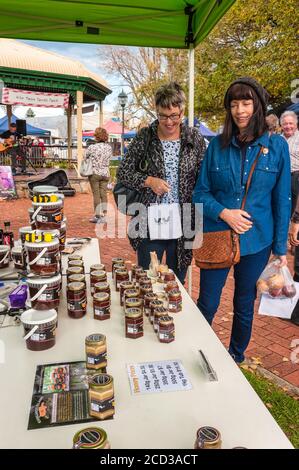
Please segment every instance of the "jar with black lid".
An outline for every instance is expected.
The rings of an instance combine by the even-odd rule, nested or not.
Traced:
[[[200,428],[199,428],[196,434],[196,438],[194,446],[194,449],[221,449],[221,443],[222,445],[220,432],[215,428],[208,426],[204,426]]]
[[[88,427],[77,432],[73,439],[73,449],[110,449],[111,447],[107,437],[107,433],[101,428],[95,427]]]

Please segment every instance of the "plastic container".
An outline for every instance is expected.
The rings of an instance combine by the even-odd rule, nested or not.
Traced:
[[[30,300],[31,304],[34,309],[43,310],[56,309],[59,305],[59,300],[61,280],[61,275],[59,274],[53,277],[45,278],[32,278],[28,277],[26,281],[29,289]]]
[[[18,269],[25,269],[26,265],[26,253],[23,247],[21,246],[16,246],[12,248],[11,253],[12,259],[14,263],[15,268]]]
[[[0,269],[3,269],[8,267],[9,266],[10,258],[10,246],[6,245],[0,245]]]
[[[33,230],[32,226],[24,226],[19,229],[19,237],[21,241],[21,244],[24,245],[26,240],[25,236],[26,236],[27,233],[32,233],[34,232],[34,228]]]
[[[57,321],[57,312],[54,310],[41,311],[39,310],[31,309],[22,313],[21,318],[25,333],[24,339],[29,350],[36,351],[40,351],[48,349],[55,346]]]
[[[27,253],[28,259],[28,266],[31,272],[38,276],[53,276],[60,272],[60,263],[59,242],[57,239],[52,242],[48,243],[44,242],[40,243],[35,243],[25,242],[25,248]]]
[[[63,218],[63,202],[60,198],[57,202],[41,203],[33,203],[33,208],[34,206],[35,211],[33,215],[33,220],[35,220],[36,226],[39,229],[51,230],[52,229],[60,229]]]
[[[63,251],[65,249],[66,237],[66,223],[64,222],[62,222],[59,235],[59,247],[60,251]]]

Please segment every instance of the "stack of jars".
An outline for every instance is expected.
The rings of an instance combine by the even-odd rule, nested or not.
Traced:
[[[90,287],[91,293],[93,297],[93,307],[94,319],[102,321],[105,320],[110,319],[111,311],[111,295],[110,286],[107,279],[107,275],[106,268],[104,264],[95,264],[90,267]]]
[[[87,297],[84,264],[83,260],[82,255],[75,254],[68,256],[67,279],[67,285],[66,289],[67,293],[67,309],[69,317],[77,319],[81,318],[86,315],[87,307]]]

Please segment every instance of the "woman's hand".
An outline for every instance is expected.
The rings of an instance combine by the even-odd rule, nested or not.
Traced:
[[[292,246],[299,246],[299,241],[297,238],[299,231],[299,223],[296,223],[292,222],[289,229],[289,239]]]
[[[240,209],[225,209],[220,213],[219,217],[227,223],[236,233],[241,234],[245,233],[247,231],[252,227],[253,223],[249,220],[251,216],[245,211]]]
[[[276,256],[276,258],[280,260],[280,262],[279,267],[282,268],[283,266],[287,266],[287,264],[288,264],[286,255],[279,255],[281,256]]]
[[[144,187],[147,187],[151,188],[153,192],[159,196],[161,196],[165,193],[169,192],[170,191],[170,187],[168,183],[164,180],[160,178],[148,176],[146,180],[145,179]]]

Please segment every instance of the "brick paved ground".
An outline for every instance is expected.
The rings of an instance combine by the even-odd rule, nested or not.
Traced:
[[[299,386],[299,365],[291,362],[290,357],[292,350],[290,346],[293,339],[299,339],[299,327],[288,321],[270,317],[262,316],[255,314],[252,338],[246,354],[248,358],[260,358],[262,366],[282,378],[294,385]],[[79,194],[74,197],[65,198],[65,215],[68,220],[67,236],[95,236],[95,225],[88,222],[92,214],[92,198],[90,194]],[[220,307],[215,318],[213,328],[224,345],[228,346],[232,321],[233,276],[231,272],[223,293]],[[0,225],[2,226],[4,220],[10,220],[15,236],[19,227],[28,224],[28,209],[31,205],[31,201],[26,198],[12,201],[0,201]],[[109,267],[111,258],[120,255],[135,263],[135,255],[126,238],[120,240],[106,237],[100,241],[101,259]],[[198,294],[199,270],[193,266],[193,280],[192,297],[195,301]],[[108,200],[112,202],[111,194]],[[293,259],[290,257],[290,267]]]

